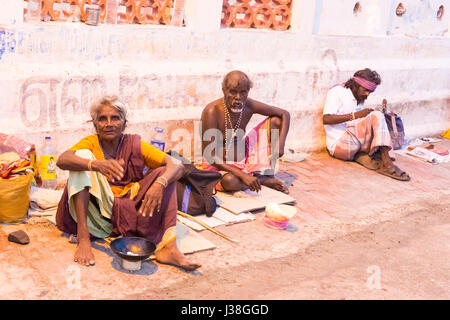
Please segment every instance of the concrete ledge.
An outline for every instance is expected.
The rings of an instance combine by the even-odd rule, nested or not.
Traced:
[[[39,150],[41,140],[47,134],[53,135],[61,151],[91,130],[91,125],[87,123],[89,106],[99,95],[115,93],[130,104],[130,131],[148,137],[150,124],[165,126],[167,122],[199,119],[203,106],[221,96],[221,81],[224,74],[233,69],[240,69],[249,74],[255,85],[250,94],[252,98],[284,108],[291,112],[293,124],[287,140],[287,148],[308,151],[319,151],[325,148],[321,115],[327,89],[335,84],[344,82],[358,69],[369,67],[378,71],[382,78],[382,85],[367,100],[368,105],[379,106],[383,98],[387,98],[392,108],[404,119],[406,132],[411,137],[438,134],[450,127],[450,56],[450,40],[444,37],[415,38],[403,36],[334,36],[312,35],[294,31],[282,32],[254,30],[221,29],[212,32],[198,33],[185,28],[133,25],[92,27],[82,24],[49,23],[37,26],[27,25],[0,29],[0,83],[3,89],[2,119],[0,125],[6,133],[16,134],[37,144]],[[70,136],[65,134],[70,127]],[[257,116],[252,123],[258,122]]]

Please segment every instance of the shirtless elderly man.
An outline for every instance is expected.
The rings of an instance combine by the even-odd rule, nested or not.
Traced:
[[[287,193],[284,183],[273,176],[275,160],[284,154],[285,142],[290,123],[290,115],[288,111],[248,98],[249,92],[253,84],[245,73],[236,70],[228,73],[224,78],[222,84],[222,89],[224,96],[208,104],[203,111],[201,116],[203,141],[202,145],[203,157],[202,169],[220,171],[223,175],[221,180],[216,187],[219,191],[233,192],[248,189],[254,191],[260,191],[262,185]],[[267,117],[245,135],[247,125],[255,113]]]
[[[326,140],[327,148],[331,156],[343,160],[354,160],[368,168],[375,170],[379,173],[401,181],[410,181],[409,175],[394,165],[389,155],[392,145],[391,139],[383,113],[370,108],[364,107],[363,103],[382,81],[377,72],[367,68],[358,71],[344,84],[335,86],[328,91],[323,112],[323,122],[326,132]]]

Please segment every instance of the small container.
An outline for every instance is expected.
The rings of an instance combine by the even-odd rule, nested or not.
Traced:
[[[158,149],[159,149],[164,152],[165,146],[165,136],[162,128],[158,127],[156,127],[154,128],[155,132],[151,139],[151,145]]]
[[[263,219],[264,225],[270,228],[278,230],[282,230],[286,229],[289,223],[289,221],[288,219],[283,221],[277,221],[273,220],[266,216],[264,216]]]
[[[99,5],[93,5],[89,7],[86,7],[86,18],[85,23],[89,25],[97,26],[99,22],[100,18],[100,10],[98,6]]]
[[[140,261],[128,261],[124,259],[122,259],[122,266],[125,270],[132,271],[136,271],[140,270],[142,266],[142,262]]]
[[[44,141],[43,146],[40,157],[39,169],[39,173],[41,180],[42,178],[42,183],[41,187],[47,189],[51,189],[55,190],[57,186],[56,161],[56,146],[53,144],[50,136],[46,136]]]
[[[264,224],[268,227],[274,229],[283,230],[287,228],[290,219],[296,214],[297,210],[294,206],[286,205],[281,204],[281,205],[272,202],[267,205],[265,210],[265,214],[263,220]]]

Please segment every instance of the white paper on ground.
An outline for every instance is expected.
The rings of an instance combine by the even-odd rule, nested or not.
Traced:
[[[450,154],[445,156],[442,156],[431,151],[427,149],[419,147],[417,147],[412,150],[408,150],[404,149],[400,150],[395,150],[396,153],[402,155],[408,156],[408,157],[413,159],[416,160],[433,164],[437,164],[446,162],[450,162]]]
[[[228,225],[252,221],[256,219],[252,214],[248,212],[239,214],[235,214],[223,208],[217,208],[212,217],[207,217],[204,215],[195,216],[195,218],[201,221],[209,226],[213,228],[222,225]],[[178,215],[177,219],[184,224],[197,231],[202,231],[206,229],[206,228],[188,218],[187,218]]]
[[[205,215],[198,215],[194,218],[206,224],[210,227],[213,228],[221,225],[225,225],[227,223],[223,221],[212,217],[208,217]],[[206,229],[206,228],[194,221],[188,218],[180,216],[178,216],[177,219],[184,224],[188,226],[197,231],[201,231]]]
[[[252,221],[256,219],[253,215],[252,213],[248,212],[241,213],[237,215],[223,208],[217,208],[216,213],[215,211],[214,215],[216,218],[226,222],[228,224],[232,224],[244,222]]]
[[[238,194],[233,195],[228,193],[220,192],[216,192],[218,193],[214,196],[219,199],[218,204],[223,208],[235,214],[238,214],[251,211],[265,208],[265,206],[271,202],[274,202],[280,204],[292,203],[296,201],[296,199],[282,192],[269,188],[263,185],[261,191],[258,193],[247,190]]]

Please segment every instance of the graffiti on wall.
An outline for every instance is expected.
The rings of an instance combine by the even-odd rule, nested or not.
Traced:
[[[17,45],[16,39],[14,33],[7,30],[3,29],[0,28],[0,60],[5,53],[14,53]]]
[[[34,76],[26,79],[20,84],[18,102],[21,120],[25,127],[46,127],[55,128],[72,124],[80,123],[80,117],[88,118],[89,107],[95,100],[103,95],[110,94],[118,95],[129,107],[131,119],[134,115],[137,121],[146,121],[152,118],[151,110],[184,110],[188,107],[202,107],[221,96],[221,88],[222,74],[188,75],[174,75],[148,74],[140,76],[129,72],[112,77],[101,75],[74,75],[67,77]],[[286,72],[269,72],[249,74],[255,84],[250,94],[252,98],[291,110],[310,108],[327,89],[338,82],[340,72],[336,52],[331,49],[327,49],[322,54],[320,59],[304,71],[298,70],[293,70]],[[200,114],[178,114],[179,116],[195,118]]]
[[[21,120],[26,127],[44,127],[49,125],[52,127],[58,127],[64,123],[70,123],[70,119],[80,114],[87,114],[88,110],[88,106],[93,97],[97,96],[101,93],[106,91],[106,83],[104,77],[99,76],[77,77],[73,77],[63,80],[61,78],[38,76],[26,79],[21,85],[19,101]]]

